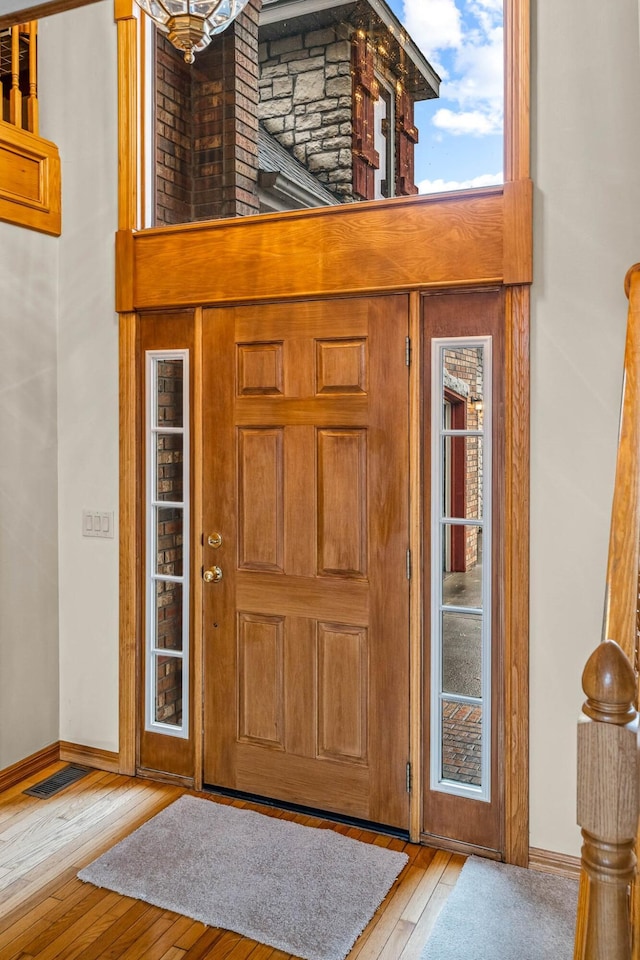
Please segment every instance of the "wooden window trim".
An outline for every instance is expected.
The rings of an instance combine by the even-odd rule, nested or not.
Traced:
[[[497,282],[506,285],[506,465],[505,488],[507,529],[504,560],[506,661],[518,664],[518,670],[508,671],[505,708],[505,776],[506,780],[505,855],[508,862],[527,866],[529,847],[528,689],[529,423],[529,285],[531,281],[532,211],[529,150],[530,136],[529,96],[530,0],[505,0],[505,188],[432,198],[407,198],[402,212],[409,217],[424,204],[457,220],[469,234],[497,208],[495,259],[478,255],[473,269],[449,276],[449,284],[484,285]],[[120,542],[121,609],[120,760],[122,773],[135,772],[135,713],[136,683],[135,644],[139,599],[137,595],[135,537],[138,508],[136,498],[135,353],[138,297],[142,288],[135,274],[149,261],[144,257],[168,251],[174,228],[137,234],[137,97],[135,68],[137,53],[133,0],[115,0],[119,45],[120,162],[118,259],[118,308],[121,313],[121,530],[126,531]],[[411,289],[412,329],[416,331],[419,290],[431,286],[447,286],[447,276],[426,264],[422,283],[400,278],[402,289]],[[195,231],[193,240],[208,234],[219,244],[243,226],[235,224],[193,225],[177,231],[183,239]],[[419,769],[419,714],[412,714],[412,751],[415,795],[419,796],[421,775]],[[413,433],[419,419],[418,384],[414,365],[411,390]],[[283,236],[287,242],[295,232],[296,214],[272,216],[285,225]],[[420,504],[414,504],[411,524],[413,545],[419,550]],[[385,210],[399,201],[379,201],[371,218],[378,225]],[[412,807],[412,835],[419,835],[419,799]],[[386,274],[377,278],[376,289],[392,289],[395,281]],[[415,632],[412,641],[412,658],[421,658],[421,637]],[[410,693],[415,703],[420,695],[415,670]],[[283,296],[296,296],[295,287],[283,283]],[[411,598],[415,620],[420,609],[419,595]],[[423,249],[433,253],[428,240],[440,237],[436,229],[433,237],[425,236]],[[414,479],[420,475],[414,457],[411,468]],[[350,211],[345,210],[345,225],[350,226]],[[327,290],[317,289],[307,293],[321,295]],[[348,284],[342,293],[356,292]]]

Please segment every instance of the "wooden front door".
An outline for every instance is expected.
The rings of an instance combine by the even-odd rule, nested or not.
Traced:
[[[409,309],[406,295],[371,297],[204,310],[204,448],[203,452],[204,568],[223,578],[204,583],[204,782],[403,828],[408,826],[409,797],[406,791],[409,709],[409,603],[406,559],[408,544],[408,370],[404,359]]]

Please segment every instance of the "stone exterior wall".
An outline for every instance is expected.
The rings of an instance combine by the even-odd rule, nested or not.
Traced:
[[[260,70],[260,93],[259,116],[266,129],[333,193],[342,201],[353,200],[352,115],[352,92],[350,27],[341,23],[335,27],[261,43],[259,48]]]

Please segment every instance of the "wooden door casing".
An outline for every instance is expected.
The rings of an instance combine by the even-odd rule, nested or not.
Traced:
[[[180,782],[193,783],[195,759],[196,728],[200,725],[191,696],[187,722],[188,738],[174,737],[147,729],[146,720],[146,700],[148,684],[145,650],[147,630],[145,617],[154,616],[156,611],[142,610],[138,641],[140,670],[137,702],[138,724],[138,737],[136,771],[142,775],[176,779]],[[141,452],[139,480],[140,489],[145,491],[147,445],[145,441],[146,431],[146,351],[185,350],[194,355],[194,318],[192,310],[142,315],[140,319],[138,351],[138,379],[140,386],[137,399],[137,419],[140,431],[138,441]],[[144,530],[136,531],[137,548],[142,561],[139,571],[141,596],[146,596],[145,584],[147,569],[147,546]],[[191,378],[189,391],[190,431],[194,435],[195,417],[193,397],[195,384]],[[188,675],[184,679],[192,691],[194,686],[194,657],[190,657]],[[190,635],[193,641],[195,620],[193,599],[192,595],[189,599]],[[190,471],[189,500],[193,502],[195,490],[195,479]],[[190,535],[192,544],[197,542],[197,531],[192,517]]]
[[[408,371],[404,360],[409,298],[395,295],[204,310],[203,324],[204,484],[205,564],[222,567],[223,581],[204,585],[204,780],[212,784],[404,828],[408,826],[409,805],[405,777],[409,746],[409,603],[405,564],[408,539]],[[206,546],[208,533],[220,532],[224,544],[215,550]]]
[[[423,757],[424,784],[422,806],[422,838],[426,843],[433,839],[470,852],[475,848],[501,860],[505,847],[504,811],[505,805],[504,748],[505,741],[504,716],[505,689],[504,584],[505,438],[503,425],[505,420],[504,321],[505,306],[503,289],[497,288],[485,290],[449,291],[423,295],[422,301],[424,394],[424,425],[431,424],[431,342],[433,338],[492,336],[493,378],[491,401],[493,406],[492,523],[492,607],[490,612],[492,637],[491,665],[492,685],[491,712],[491,801],[487,802],[430,789],[429,776],[431,723],[429,707],[423,710]],[[425,545],[423,578],[424,590],[424,622],[428,625],[431,600],[430,550]],[[423,484],[425,492],[430,489],[431,463],[431,445],[425,428]],[[426,652],[423,675],[423,704],[430,704],[431,676],[431,659]],[[424,545],[431,543],[430,510],[425,508]],[[425,651],[429,651],[430,635],[425,625]]]

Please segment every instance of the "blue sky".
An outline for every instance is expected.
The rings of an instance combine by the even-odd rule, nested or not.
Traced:
[[[420,142],[416,148],[416,181],[422,193],[502,182],[503,172],[503,0],[386,0],[442,79],[440,99],[416,105],[416,124],[420,133]]]

